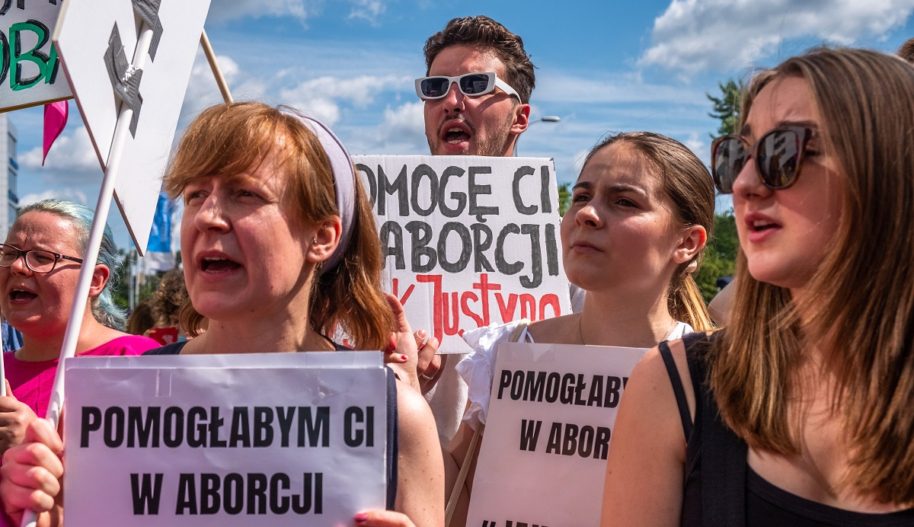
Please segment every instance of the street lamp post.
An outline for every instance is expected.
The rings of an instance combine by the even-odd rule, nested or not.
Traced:
[[[557,123],[561,121],[561,117],[554,115],[547,115],[534,120],[530,122],[531,127],[534,124],[541,122],[552,123]]]

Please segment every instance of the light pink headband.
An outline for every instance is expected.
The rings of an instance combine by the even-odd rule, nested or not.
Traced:
[[[288,106],[279,106],[278,110],[285,115],[291,116],[297,119],[311,131],[315,134],[330,161],[334,183],[337,204],[342,226],[342,230],[339,243],[333,254],[325,261],[321,268],[321,274],[333,268],[339,263],[348,245],[355,221],[356,198],[355,193],[355,172],[350,156],[342,143],[328,127],[316,119],[306,116],[296,109]]]

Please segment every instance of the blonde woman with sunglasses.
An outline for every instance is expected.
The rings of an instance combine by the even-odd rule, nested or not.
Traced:
[[[732,193],[741,250],[737,267],[737,289],[730,325],[718,333],[660,345],[643,359],[631,376],[619,412],[610,451],[603,505],[603,525],[671,526],[842,525],[867,526],[914,525],[914,289],[914,241],[910,213],[914,193],[914,69],[896,57],[868,51],[816,49],[757,75],[748,88],[739,135],[716,140],[712,155],[713,173],[718,190]]]

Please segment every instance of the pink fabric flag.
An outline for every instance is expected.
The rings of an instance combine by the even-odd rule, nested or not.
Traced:
[[[44,107],[43,155],[42,166],[43,166],[49,151],[54,142],[62,132],[66,125],[68,117],[68,100],[63,100],[47,104]]]

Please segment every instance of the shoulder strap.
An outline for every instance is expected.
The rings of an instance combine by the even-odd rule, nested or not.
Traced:
[[[667,371],[678,407],[686,442],[691,435],[693,425],[687,402],[686,396],[680,375],[666,340],[659,343],[659,351]]]
[[[524,335],[530,323],[528,320],[524,319],[519,322],[517,326],[513,329],[508,338],[508,342],[514,343],[519,342]]]
[[[700,377],[694,380],[701,383],[698,395],[703,411],[695,418],[700,419],[701,449],[701,500],[703,525],[712,526],[744,527],[746,523],[746,481],[747,445],[723,423],[714,395],[707,386],[704,370]],[[696,352],[705,355],[713,344],[713,336],[694,341]],[[703,358],[698,361],[705,364],[702,370],[706,369],[706,362]]]
[[[387,464],[386,468],[387,476],[387,501],[386,506],[387,510],[394,510],[397,493],[398,471],[398,423],[397,400],[397,389],[395,376],[391,370],[385,368],[387,372],[387,453]]]

